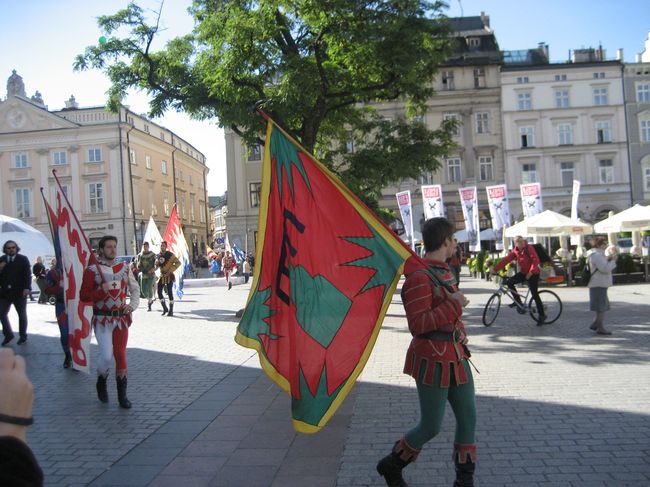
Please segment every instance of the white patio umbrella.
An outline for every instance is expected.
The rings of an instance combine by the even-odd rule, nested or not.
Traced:
[[[460,230],[454,233],[457,240],[457,242],[461,243],[468,242],[468,238],[467,231],[465,230]]]
[[[491,228],[486,228],[480,232],[480,239],[483,240],[490,240],[492,241],[497,240],[497,235],[495,231]]]
[[[532,216],[506,229],[504,233],[508,237],[512,238],[520,235],[525,237],[532,236],[552,236],[575,235],[582,235],[592,233],[593,226],[579,220],[574,220],[566,216],[551,210],[547,210]]]
[[[595,231],[599,233],[616,233],[624,231],[645,230],[650,229],[650,206],[644,206],[637,204],[632,207],[622,211],[594,225]]]
[[[49,239],[41,232],[21,220],[0,214],[0,245],[3,245],[6,241],[11,240],[15,241],[21,250],[20,253],[28,257],[30,264],[34,264],[37,256],[42,256],[45,267],[49,267],[50,262],[55,255],[53,246]]]

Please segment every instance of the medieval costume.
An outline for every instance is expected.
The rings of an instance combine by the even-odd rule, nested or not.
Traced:
[[[59,328],[60,334],[60,342],[65,355],[63,367],[68,369],[72,364],[72,360],[69,343],[69,336],[68,317],[65,304],[62,272],[60,268],[56,267],[53,262],[53,265],[46,275],[46,285],[43,291],[49,295],[55,296],[55,314]]]
[[[140,297],[147,299],[148,311],[151,311],[152,303],[154,299],[154,290],[153,290],[155,275],[156,255],[153,251],[147,250],[143,250],[141,254],[138,256],[137,267],[139,274]]]
[[[121,407],[129,409],[131,404],[126,395],[127,387],[127,370],[126,349],[128,338],[128,330],[132,320],[131,312],[137,308],[139,303],[140,289],[131,271],[128,263],[123,262],[115,264],[99,260],[97,264],[91,264],[84,272],[80,296],[81,300],[93,303],[93,315],[92,324],[98,344],[100,355],[97,370],[98,374],[97,385],[98,398],[102,402],[108,402],[106,383],[112,358],[115,357],[118,400]],[[130,296],[127,305],[127,292]]]
[[[454,487],[472,487],[476,458],[475,432],[476,412],[473,378],[468,362],[469,351],[465,345],[466,339],[465,327],[461,320],[462,308],[456,300],[449,298],[450,294],[458,291],[455,278],[446,263],[433,260],[424,260],[426,265],[407,276],[401,293],[410,332],[413,336],[406,358],[404,372],[415,379],[420,403],[421,417],[419,424],[407,432],[395,445],[391,453],[379,462],[376,468],[390,486],[406,486],[400,471],[416,459],[423,445],[438,434],[442,425],[446,401],[451,404],[456,420],[456,430],[453,454],[457,477]]]
[[[161,252],[157,255],[156,265],[160,272],[160,277],[158,281],[158,297],[160,300],[163,310],[162,315],[173,316],[174,301],[173,290],[173,285],[175,281],[175,277],[174,272],[181,264],[178,258],[170,251],[166,250],[166,245],[161,245]],[[163,289],[165,290],[169,299],[169,309],[166,304]]]

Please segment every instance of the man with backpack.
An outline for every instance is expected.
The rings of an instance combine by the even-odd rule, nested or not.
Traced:
[[[517,236],[515,240],[515,246],[511,252],[504,258],[491,270],[491,274],[494,274],[505,267],[508,263],[516,259],[518,265],[519,271],[505,282],[510,289],[516,302],[521,306],[522,302],[520,297],[515,287],[517,283],[527,282],[529,288],[538,310],[538,320],[537,325],[540,326],[544,324],[546,317],[544,309],[538,292],[538,288],[540,275],[540,261],[535,248],[531,245],[521,236]],[[517,307],[521,314],[525,313],[522,307]],[[516,307],[515,302],[510,307]]]

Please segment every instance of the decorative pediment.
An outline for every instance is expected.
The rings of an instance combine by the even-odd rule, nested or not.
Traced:
[[[9,133],[35,131],[78,127],[78,125],[50,112],[44,107],[35,103],[29,99],[17,96],[12,96],[0,104],[0,133]]]

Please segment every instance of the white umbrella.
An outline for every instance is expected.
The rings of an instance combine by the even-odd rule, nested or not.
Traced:
[[[520,235],[525,237],[532,236],[550,236],[573,235],[582,235],[592,233],[592,226],[579,220],[574,220],[566,216],[551,210],[547,210],[530,217],[519,223],[505,229],[505,235],[511,238]]]
[[[486,228],[480,232],[480,239],[483,240],[490,240],[492,241],[497,240],[497,235],[495,231],[491,228]]]
[[[617,233],[622,231],[645,230],[650,229],[650,206],[643,206],[638,204],[622,211],[594,225],[595,231],[599,233]]]
[[[51,260],[55,257],[53,245],[50,241],[42,232],[20,220],[4,215],[0,215],[0,245],[4,245],[6,241],[11,240],[15,241],[20,249],[20,253],[28,258],[31,264],[34,264],[37,256],[43,257],[43,264],[48,267]]]
[[[465,230],[460,230],[454,233],[457,240],[457,242],[463,243],[464,242],[468,242],[468,238],[467,231]]]

